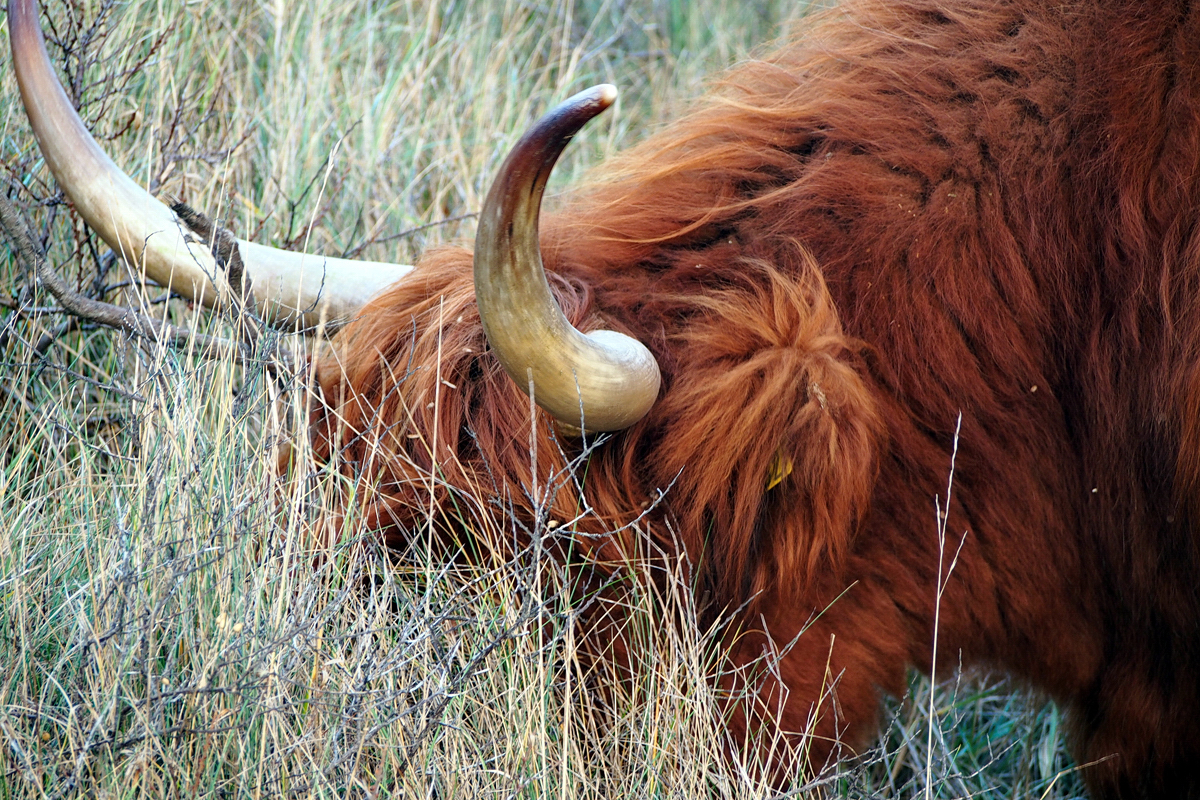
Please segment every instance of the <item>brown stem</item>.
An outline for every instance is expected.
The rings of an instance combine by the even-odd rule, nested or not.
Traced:
[[[23,216],[6,197],[0,196],[0,225],[26,266],[34,271],[40,281],[50,292],[66,312],[76,317],[156,342],[168,342],[174,344],[196,343],[199,352],[208,358],[220,358],[232,356],[244,361],[253,355],[253,341],[243,344],[197,332],[191,329],[173,325],[128,308],[89,298],[73,290],[65,280],[51,267]],[[287,370],[291,368],[291,357],[284,351],[273,348],[267,358]]]

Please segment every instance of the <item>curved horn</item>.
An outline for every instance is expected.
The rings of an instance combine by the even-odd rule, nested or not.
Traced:
[[[229,289],[205,243],[189,231],[176,214],[122,172],[97,144],[70,103],[49,61],[38,16],[37,0],[8,0],[8,19],[15,71],[26,112],[48,166],[86,223],[114,250],[156,282],[194,300],[213,306]],[[300,321],[303,325],[336,324],[349,320],[370,297],[412,270],[404,265],[354,261],[297,253],[241,241],[237,242],[259,311],[276,323]]]
[[[505,160],[483,206],[475,242],[474,273],[477,301],[486,337],[507,373],[527,393],[532,379],[535,402],[559,421],[591,431],[616,431],[630,426],[647,413],[657,397],[661,379],[656,360],[643,344],[622,334],[604,330],[582,334],[568,322],[551,293],[539,254],[538,217],[546,182],[559,155],[578,129],[616,100],[616,88],[602,84],[575,95],[542,117],[520,140]]]

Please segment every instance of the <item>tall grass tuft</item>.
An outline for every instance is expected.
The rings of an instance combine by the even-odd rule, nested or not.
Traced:
[[[366,532],[316,553],[311,528],[338,488],[319,472],[284,481],[275,470],[277,447],[290,436],[303,462],[307,378],[268,361],[151,345],[65,317],[9,248],[0,253],[0,797],[356,797],[767,798],[756,755],[787,744],[770,732],[746,755],[730,757],[712,678],[726,668],[719,647],[698,627],[686,591],[661,595],[633,580],[627,600],[642,666],[620,680],[583,655],[566,581],[533,547],[504,562],[468,563],[420,541],[399,561],[379,552]],[[803,25],[807,4],[772,0],[482,2],[155,0],[53,0],[47,10],[52,54],[89,124],[120,165],[160,196],[184,199],[245,238],[285,247],[406,262],[440,242],[470,238],[487,184],[510,144],[539,112],[582,87],[607,80],[622,88],[618,105],[579,136],[555,174],[558,188],[683,110],[713,73]],[[909,698],[890,706],[879,746],[791,795],[1071,797],[1080,794],[1056,710],[985,676],[935,686],[915,677]],[[0,144],[7,195],[31,218],[52,263],[83,293],[117,302],[140,300],[176,323],[227,335],[228,323],[153,291],[148,296],[74,216],[39,158],[9,69],[0,69]],[[281,346],[301,350],[314,345],[282,336]]]

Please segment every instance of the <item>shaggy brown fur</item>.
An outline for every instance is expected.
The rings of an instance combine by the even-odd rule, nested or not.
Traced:
[[[933,498],[945,495],[957,419],[962,419],[946,548],[963,547],[941,602],[938,669],[980,664],[1003,669],[1049,692],[1071,712],[1078,760],[1098,797],[1200,796],[1200,556],[1196,531],[1200,476],[1200,8],[1185,2],[1022,0],[851,0],[774,56],[739,67],[693,112],[604,169],[605,180],[581,188],[543,226],[543,252],[565,314],[580,328],[612,327],[643,340],[660,361],[665,388],[649,416],[592,452],[577,484],[550,480],[579,448],[539,415],[533,472],[529,402],[489,355],[473,305],[470,252],[449,248],[428,254],[410,280],[375,299],[318,369],[327,405],[312,417],[317,452],[360,481],[354,501],[390,542],[426,517],[436,464],[435,505],[453,529],[510,507],[520,519],[550,514],[584,532],[614,530],[650,506],[648,525],[603,537],[576,537],[578,551],[602,562],[642,551],[638,530],[655,530],[658,546],[693,565],[714,609],[746,606],[734,656],[752,661],[771,640],[787,641],[828,605],[778,667],[788,695],[777,722],[800,731],[815,717],[814,766],[821,766],[835,739],[860,746],[874,729],[880,692],[901,693],[907,664],[930,670],[939,557]],[[471,506],[472,486],[503,499],[500,507]],[[780,486],[767,489],[772,464],[793,467]]]

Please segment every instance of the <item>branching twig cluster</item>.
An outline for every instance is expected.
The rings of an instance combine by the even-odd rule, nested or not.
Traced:
[[[244,332],[244,341],[240,343],[171,324],[161,319],[151,317],[130,307],[123,307],[88,297],[76,291],[50,266],[27,221],[7,198],[0,197],[0,222],[6,236],[28,269],[34,272],[40,282],[56,299],[63,310],[77,319],[98,324],[156,343],[195,344],[199,352],[208,357],[227,359],[233,357],[244,360],[251,356],[261,328],[254,319],[250,319],[240,327]],[[269,354],[286,367],[290,367],[290,360],[283,350]],[[233,263],[242,264],[234,243]],[[229,235],[225,233],[216,239],[223,247]],[[249,310],[243,306],[240,310],[249,317]]]

